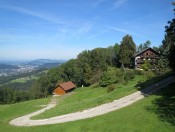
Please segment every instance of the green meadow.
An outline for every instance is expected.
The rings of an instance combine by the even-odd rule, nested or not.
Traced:
[[[24,83],[30,80],[34,80],[33,79],[35,80],[39,78],[40,77],[32,76],[34,75],[30,76],[29,78],[29,76],[17,79],[11,80],[10,83],[17,83],[15,82],[20,83]]]
[[[14,104],[4,105],[0,105],[0,131],[5,132],[41,132],[61,131],[72,132],[95,132],[100,131],[104,132],[108,131],[121,132],[126,131],[130,132],[134,131],[135,132],[139,131],[146,132],[172,132],[175,130],[175,126],[173,122],[175,118],[173,114],[175,106],[175,83],[155,94],[147,97],[129,106],[116,111],[111,112],[107,114],[88,119],[65,123],[51,125],[28,127],[18,127],[9,125],[9,121],[15,118],[35,111],[41,109],[43,105],[47,104],[52,98],[39,99]],[[58,97],[58,105],[54,108],[43,113],[33,118],[37,119],[51,117],[76,111],[85,109],[96,106],[103,103],[109,102],[134,92],[137,91],[136,84],[142,77],[137,76],[136,78],[129,82],[125,85],[118,85],[114,91],[107,93],[106,88],[96,87],[87,87],[76,89],[73,93],[68,96],[62,97]]]
[[[143,79],[143,76],[141,75],[137,75],[134,79],[125,84],[117,84],[115,85],[115,89],[113,92],[107,93],[107,88],[105,87],[89,87],[77,88],[71,95],[67,96],[67,94],[64,98],[64,96],[58,97],[58,101],[57,99],[58,104],[56,107],[41,114],[31,118],[34,119],[42,119],[50,117],[52,117],[60,115],[74,112],[78,111],[82,111],[82,110],[100,105],[105,103],[110,102],[114,100],[130,94],[137,91],[138,88],[135,87],[138,82]],[[62,99],[63,98],[65,99]]]

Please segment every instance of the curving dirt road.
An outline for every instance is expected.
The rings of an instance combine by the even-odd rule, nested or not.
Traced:
[[[35,126],[51,124],[63,123],[66,122],[79,120],[93,117],[105,114],[112,111],[125,107],[132,104],[133,103],[144,98],[147,95],[151,94],[173,82],[175,82],[175,77],[171,76],[172,77],[169,77],[141,91],[136,92],[132,94],[119,99],[109,103],[103,104],[99,106],[82,111],[80,111],[73,113],[63,115],[45,119],[36,120],[32,120],[30,119],[31,117],[39,114],[56,106],[56,101],[53,99],[51,103],[50,103],[44,108],[40,110],[30,114],[20,117],[17,118],[11,121],[10,122],[11,125],[18,126]]]

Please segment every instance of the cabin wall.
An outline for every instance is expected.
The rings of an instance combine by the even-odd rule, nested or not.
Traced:
[[[54,91],[55,94],[58,95],[62,95],[66,93],[61,87],[57,87]]]

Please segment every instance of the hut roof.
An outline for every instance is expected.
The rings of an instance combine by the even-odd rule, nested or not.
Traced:
[[[75,84],[74,84],[70,81],[68,82],[60,83],[59,86],[66,91],[72,89],[76,87]]]

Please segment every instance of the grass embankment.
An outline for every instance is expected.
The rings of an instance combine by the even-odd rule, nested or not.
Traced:
[[[79,111],[100,105],[105,103],[110,102],[114,100],[130,94],[137,91],[138,88],[135,87],[138,81],[142,80],[145,78],[141,75],[137,75],[135,78],[124,85],[122,84],[116,84],[116,90],[110,93],[107,93],[107,88],[101,87],[94,88],[92,87],[77,88],[75,91],[75,93],[63,99],[59,99],[58,97],[58,105],[54,108],[50,110],[45,111],[45,112],[31,118],[34,119],[42,119],[56,116],[60,115],[74,112]]]
[[[172,105],[175,109],[175,84],[160,91],[160,92],[143,99],[129,106],[113,112],[107,114],[92,118],[88,119],[65,123],[59,124],[42,126],[28,127],[19,127],[11,126],[7,123],[13,118],[29,113],[38,109],[37,106],[45,103],[49,100],[46,99],[29,101],[27,102],[18,103],[11,105],[0,105],[0,131],[17,132],[44,132],[56,131],[73,132],[95,132],[99,131],[104,132],[108,131],[115,132],[124,132],[122,131],[130,132],[134,131],[143,132],[157,132],[155,131],[162,132],[172,132],[175,130],[175,126],[169,122],[166,118],[168,116],[163,116],[165,117],[159,116],[163,114],[157,111],[164,105],[159,105],[158,101],[159,102],[163,102],[167,105],[166,108],[165,115],[172,110]],[[169,116],[173,119],[173,115]],[[170,104],[170,98],[172,102]],[[168,97],[168,99],[164,97]]]

